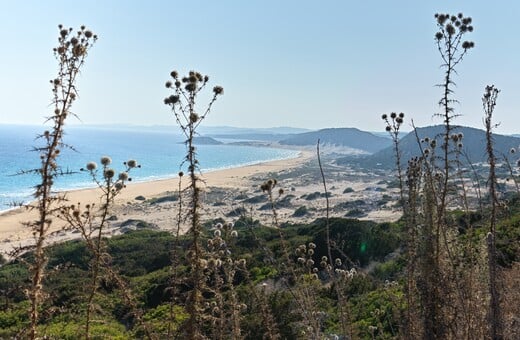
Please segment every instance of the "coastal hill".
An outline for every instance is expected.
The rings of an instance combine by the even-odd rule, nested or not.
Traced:
[[[486,136],[484,130],[468,127],[461,126],[454,128],[453,133],[456,134],[463,133],[462,145],[462,149],[472,163],[486,162],[487,158],[486,149]],[[376,165],[383,167],[395,167],[395,152],[393,146],[388,147],[361,159],[362,163]],[[401,154],[401,159],[405,162],[411,158],[420,155],[420,150],[415,133],[413,131],[400,138],[399,147]],[[496,134],[493,134],[495,154],[497,158],[501,159],[505,155],[509,155],[511,148],[518,148],[520,145],[520,138]],[[440,156],[442,142],[441,142],[444,126],[439,125],[417,128],[417,134],[420,140],[427,138],[437,140],[437,147],[436,154]],[[352,162],[351,158],[346,157],[338,160],[338,164],[346,164]],[[423,148],[429,147],[426,142],[421,144]],[[467,157],[463,156],[464,160]]]
[[[280,144],[285,145],[303,146],[316,145],[319,138],[321,144],[326,145],[346,147],[357,149],[370,153],[373,153],[383,149],[391,145],[391,140],[388,138],[377,136],[371,133],[360,130],[356,128],[328,128],[321,130],[297,134],[286,139],[280,140]]]
[[[250,129],[227,127],[206,128],[202,135],[220,140],[227,139],[242,141],[233,143],[234,144],[251,144],[258,145],[258,142],[279,143],[280,145],[306,147],[309,146],[316,146],[317,141],[320,140],[321,145],[359,150],[363,153],[374,153],[391,145],[391,140],[387,137],[378,136],[372,133],[360,130],[356,128],[329,128],[313,131],[302,129],[285,127],[275,128]]]

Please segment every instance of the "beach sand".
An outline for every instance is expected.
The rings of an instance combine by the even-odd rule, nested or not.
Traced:
[[[324,191],[314,151],[302,150],[296,158],[268,162],[247,166],[209,172],[200,175],[203,181],[201,220],[205,221],[220,218],[232,221],[237,219],[239,214],[233,214],[233,211],[251,212],[253,218],[267,224],[272,223],[272,213],[270,209],[265,209],[266,200],[259,187],[266,179],[279,176],[278,188],[284,188],[284,193],[278,200],[290,195],[291,204],[278,208],[278,215],[282,221],[296,220],[306,222],[325,215],[325,198],[309,199],[309,195]],[[116,198],[115,203],[110,213],[113,218],[106,230],[107,237],[136,226],[131,221],[145,221],[154,228],[173,231],[177,228],[178,202],[152,203],[155,198],[176,195],[178,191],[179,178],[136,183],[129,183]],[[358,173],[352,169],[339,169],[331,168],[328,174],[327,185],[331,194],[330,207],[339,206],[347,201],[364,200],[378,200],[382,194],[373,190],[381,181],[381,177]],[[0,215],[0,253],[6,254],[17,247],[29,245],[34,242],[30,229],[22,224],[37,218],[37,212],[20,208],[8,211]],[[79,203],[83,206],[94,203],[99,206],[101,191],[97,189],[83,189],[66,192],[66,198],[71,205]],[[388,207],[369,210],[362,218],[378,221],[390,221],[399,218],[400,212]],[[49,244],[79,237],[78,233],[61,231],[63,224],[59,219],[54,219],[48,240]],[[293,216],[295,209],[303,205],[308,209],[308,213],[297,218]],[[331,216],[345,216],[346,209],[332,209]],[[244,197],[262,199],[256,204],[245,204]],[[346,186],[352,188],[353,192],[347,194],[343,191]],[[182,183],[187,184],[188,178],[184,177]],[[140,195],[142,200],[136,200]],[[188,227],[183,226],[183,232]]]

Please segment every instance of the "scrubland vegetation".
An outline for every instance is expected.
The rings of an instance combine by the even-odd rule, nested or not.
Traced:
[[[284,188],[283,179],[268,178],[260,185],[263,195],[243,199],[254,199],[273,215],[271,223],[262,223],[245,209],[238,209],[227,221],[202,215],[204,185],[200,176],[195,141],[196,131],[224,90],[219,86],[213,87],[209,103],[202,107],[198,97],[209,85],[209,77],[192,70],[184,77],[174,70],[165,87],[171,92],[164,100],[185,137],[187,173],[179,173],[179,188],[171,188],[164,200],[176,204],[171,213],[177,221],[173,232],[151,230],[145,220],[138,223],[136,230],[107,239],[102,234],[109,222],[112,202],[130,180],[129,173],[138,169],[138,161],[128,160],[117,174],[108,156],[101,159],[101,167],[87,159],[84,172],[98,184],[102,204],[79,205],[52,191],[55,177],[65,175],[59,157],[65,123],[76,95],[76,76],[96,36],[83,27],[76,33],[60,26],[59,45],[55,50],[60,74],[52,81],[55,109],[50,119],[54,129],[42,133],[41,168],[30,171],[41,174],[42,182],[36,186],[35,202],[25,208],[39,211],[38,221],[28,221],[25,227],[34,229],[35,246],[13,250],[12,259],[0,266],[0,338],[59,339],[141,339],[511,339],[520,338],[520,261],[520,193],[517,185],[507,193],[497,189],[499,180],[518,181],[517,167],[494,151],[493,116],[499,92],[494,86],[486,86],[482,99],[487,142],[483,147],[488,165],[486,174],[462,165],[466,161],[463,149],[464,135],[454,132],[457,115],[454,92],[456,68],[475,45],[464,38],[474,30],[471,18],[461,15],[436,14],[438,31],[434,36],[444,70],[438,116],[444,127],[438,135],[416,139],[421,155],[406,160],[400,150],[400,130],[407,117],[402,113],[383,114],[383,124],[394,143],[396,181],[391,183],[400,193],[395,207],[403,212],[398,222],[379,223],[346,218],[332,218],[327,214],[308,224],[282,221],[277,210],[293,198]],[[305,204],[319,199],[328,205],[327,174],[322,166],[318,147],[319,173],[324,190],[304,196],[293,217],[304,217],[309,211]],[[51,224],[66,221],[66,230],[80,234],[80,239],[45,247]],[[335,207],[354,217],[364,212],[349,204]],[[381,193],[382,205],[392,198]],[[355,191],[345,183],[345,194]]]

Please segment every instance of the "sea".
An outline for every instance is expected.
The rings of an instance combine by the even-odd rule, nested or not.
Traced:
[[[169,130],[148,128],[123,128],[72,126],[66,128],[63,143],[68,146],[62,148],[58,160],[58,164],[66,175],[59,176],[55,182],[54,189],[60,191],[73,189],[90,188],[96,186],[87,171],[80,171],[88,162],[93,161],[100,165],[100,157],[109,156],[112,160],[112,167],[117,172],[125,170],[124,162],[133,158],[142,166],[131,171],[130,176],[135,183],[176,177],[180,170],[186,172],[186,165],[182,163],[186,154],[185,138],[173,128]],[[43,144],[43,140],[36,137],[42,134],[49,127],[22,125],[0,125],[0,212],[11,209],[18,204],[31,201],[35,186],[41,179],[30,171],[38,168],[40,164],[39,152],[33,150]],[[196,150],[201,172],[205,172],[255,164],[267,161],[287,159],[297,157],[299,151],[283,149],[242,145],[234,145],[228,139],[225,144],[211,145],[197,145]]]

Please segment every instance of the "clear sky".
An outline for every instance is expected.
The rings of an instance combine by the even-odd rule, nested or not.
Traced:
[[[0,40],[3,44],[0,55],[0,123],[41,123],[50,110],[51,89],[48,81],[55,76],[57,65],[51,51],[56,43],[59,24],[76,28],[84,24],[101,37],[90,53],[78,83],[80,97],[73,108],[85,124],[111,124],[158,125],[174,124],[173,117],[162,101],[168,93],[164,86],[171,70],[176,69],[183,74],[193,69],[210,76],[211,85],[222,85],[226,92],[215,105],[206,125],[228,125],[242,127],[292,126],[316,129],[327,127],[355,127],[372,131],[383,130],[382,113],[403,112],[419,126],[442,123],[433,117],[442,91],[434,85],[442,81],[441,61],[434,40],[436,28],[433,16],[436,12],[463,13],[472,17],[475,29],[468,37],[476,44],[458,69],[456,97],[461,103],[455,108],[462,116],[455,123],[482,128],[481,98],[486,84],[494,84],[501,90],[495,114],[500,133],[520,133],[520,24],[520,2],[516,0],[491,1],[475,0],[377,0],[352,1],[348,0],[309,0],[127,1],[16,1],[0,0]]]

